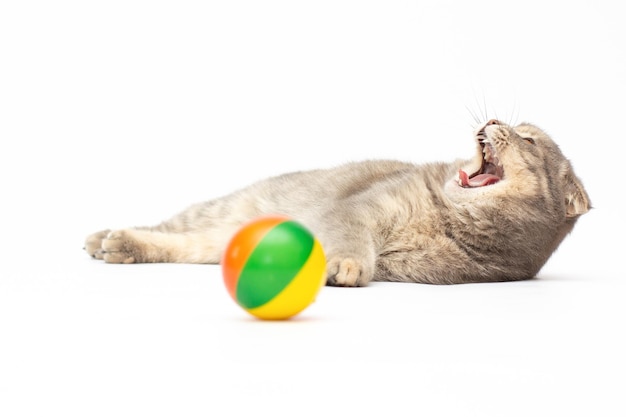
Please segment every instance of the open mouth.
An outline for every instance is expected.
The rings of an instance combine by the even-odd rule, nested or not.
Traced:
[[[459,185],[466,188],[472,188],[485,186],[494,184],[498,182],[503,178],[504,172],[503,168],[498,158],[495,148],[490,143],[486,142],[484,132],[479,132],[477,137],[482,150],[483,157],[480,169],[476,172],[470,175],[461,169],[459,171]]]

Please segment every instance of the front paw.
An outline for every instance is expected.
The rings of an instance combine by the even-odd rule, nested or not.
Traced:
[[[106,263],[126,264],[142,262],[142,251],[143,251],[141,242],[133,237],[132,231],[128,230],[116,230],[108,233],[105,239],[102,240],[102,258]]]
[[[86,239],[84,248],[88,255],[96,259],[103,259],[104,252],[102,248],[102,242],[106,237],[109,234],[110,230],[103,230],[89,235]]]
[[[373,268],[369,267],[366,262],[363,262],[351,257],[344,257],[334,256],[336,257],[331,257],[327,264],[327,280],[326,284],[332,286],[355,287],[367,285],[372,279],[373,275]]]

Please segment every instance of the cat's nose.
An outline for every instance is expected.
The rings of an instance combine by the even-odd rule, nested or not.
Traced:
[[[501,123],[501,122],[495,119],[492,119],[488,121],[486,125],[500,125]]]

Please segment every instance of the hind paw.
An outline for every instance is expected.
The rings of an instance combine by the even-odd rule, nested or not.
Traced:
[[[333,286],[354,287],[367,285],[371,280],[373,276],[373,271],[365,265],[367,264],[350,257],[331,257],[327,264],[327,285]]]

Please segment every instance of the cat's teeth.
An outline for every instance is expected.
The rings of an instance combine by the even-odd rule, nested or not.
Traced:
[[[487,162],[490,162],[493,158],[493,154],[491,148],[486,146],[483,150],[484,158]]]

